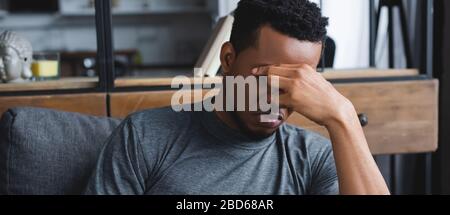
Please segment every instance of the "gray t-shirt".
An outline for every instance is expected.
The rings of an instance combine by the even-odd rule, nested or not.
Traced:
[[[174,112],[171,107],[141,112],[128,117],[115,131],[103,149],[91,179],[87,187],[86,194],[122,194],[179,195],[267,195],[338,194],[338,182],[331,144],[327,139],[317,134],[286,124],[280,127],[278,131],[270,137],[263,140],[255,141],[232,129],[219,120],[214,112]]]

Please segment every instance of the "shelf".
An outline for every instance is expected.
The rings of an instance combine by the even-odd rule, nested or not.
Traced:
[[[172,82],[175,78],[166,77],[168,78],[120,78],[116,80],[115,81],[115,86],[119,88],[132,87],[152,87],[171,86]],[[222,77],[206,78],[195,78],[191,77],[189,78],[190,82],[194,85],[205,84],[221,84],[222,82]]]
[[[338,70],[325,70],[323,76],[328,80],[350,79],[365,78],[380,78],[395,77],[399,77],[416,76],[421,75],[417,69],[381,69],[369,68],[367,69],[360,69]]]
[[[21,83],[14,83],[0,84],[0,92],[32,91],[53,90],[85,89],[94,88],[98,86],[98,78],[64,78],[59,80],[45,81]],[[321,74],[328,80],[350,79],[357,78],[371,78],[394,77],[406,77],[419,75],[419,71],[414,69],[396,70],[388,70],[367,69],[363,70],[327,70]],[[171,86],[174,77],[125,77],[123,78],[119,78],[115,81],[115,85],[117,88],[138,87],[162,87]],[[194,85],[209,84],[222,84],[222,77],[218,76],[219,77],[207,78],[197,78],[189,77],[190,82]]]
[[[0,84],[0,92],[7,92],[31,91],[54,90],[58,90],[81,89],[86,89],[93,88],[97,87],[98,83],[98,78],[63,78],[59,80],[43,81],[32,82],[20,83],[12,83]]]
[[[356,69],[352,70],[326,70],[322,73],[324,77],[328,80],[350,79],[367,78],[399,77],[418,76],[419,74],[418,70],[414,69],[383,70],[377,69]],[[172,77],[159,77],[155,78],[149,77],[142,78],[136,77],[124,78],[118,78],[115,82],[115,86],[120,88],[129,87],[150,87],[171,86],[173,79]],[[212,78],[205,79],[197,78],[190,78],[191,83],[198,84],[202,84],[202,80],[206,84],[218,84],[222,83],[222,77],[216,77]]]

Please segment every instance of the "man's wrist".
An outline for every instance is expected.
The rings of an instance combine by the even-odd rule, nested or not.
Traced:
[[[354,127],[355,126],[360,126],[358,117],[356,113],[356,111],[353,105],[350,101],[346,100],[345,100],[342,105],[338,106],[340,107],[336,109],[335,115],[334,113],[331,118],[325,125],[325,126],[329,131],[338,129],[339,130],[346,129],[350,129]]]

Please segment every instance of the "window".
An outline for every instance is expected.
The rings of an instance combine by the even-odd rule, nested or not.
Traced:
[[[112,9],[113,17],[113,26],[115,75],[118,79],[142,77],[152,78],[163,77],[174,77],[178,75],[183,75],[192,76],[194,66],[200,55],[210,35],[214,22],[214,1],[206,0],[138,0],[134,1],[113,1]]]

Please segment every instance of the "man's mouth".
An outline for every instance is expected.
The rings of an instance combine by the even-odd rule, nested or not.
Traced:
[[[283,114],[279,112],[280,113],[272,113],[268,112],[264,113],[261,112],[257,114],[259,116],[261,125],[264,127],[271,128],[276,128],[280,126],[283,122],[285,118]]]
[[[275,120],[284,120],[284,118],[285,118],[283,113],[281,113],[283,112],[273,113],[269,111],[265,112],[259,111],[254,113],[257,115],[263,115]]]

